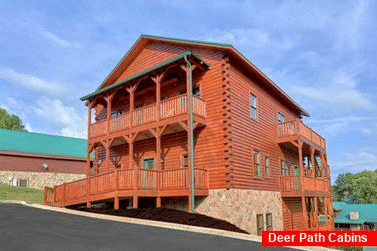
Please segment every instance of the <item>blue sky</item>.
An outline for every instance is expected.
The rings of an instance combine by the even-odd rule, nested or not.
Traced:
[[[328,146],[328,156],[332,171],[332,181],[340,173],[347,171],[356,172],[366,169],[373,170],[377,168],[377,101],[373,98],[377,93],[376,80],[377,68],[377,2],[373,1],[319,1],[106,1],[3,1],[0,6],[0,106],[21,117],[29,131],[86,138],[87,110],[79,98],[95,90],[140,35],[147,34],[224,43],[231,43],[312,115],[303,121],[326,138]]]

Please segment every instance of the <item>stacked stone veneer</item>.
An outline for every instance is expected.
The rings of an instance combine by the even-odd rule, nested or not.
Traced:
[[[235,189],[217,189],[209,191],[209,196],[204,198],[196,198],[196,212],[202,214],[227,221],[248,232],[251,234],[256,234],[257,230],[256,219],[257,214],[264,214],[264,226],[266,226],[265,217],[265,213],[272,213],[274,230],[282,230],[283,228],[282,201],[281,194],[277,192],[255,190]],[[165,198],[162,202],[162,206],[164,207],[187,210],[187,198]]]
[[[28,187],[33,188],[39,189],[43,189],[45,185],[52,187],[55,185],[59,185],[65,182],[69,182],[84,178],[87,176],[84,174],[70,174],[60,173],[38,172],[33,172],[11,171],[0,171],[0,183],[9,184],[9,178],[18,179],[24,179],[28,180]]]

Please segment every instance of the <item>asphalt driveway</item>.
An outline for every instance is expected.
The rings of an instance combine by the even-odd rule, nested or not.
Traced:
[[[207,251],[252,250],[291,250],[287,248],[271,248],[261,247],[260,243],[223,237],[155,227],[126,223],[110,221],[49,211],[16,204],[0,204],[0,250],[66,250],[70,251],[79,250],[101,250],[105,251],[125,250],[129,251],[138,250],[158,251],[163,250],[203,250]]]

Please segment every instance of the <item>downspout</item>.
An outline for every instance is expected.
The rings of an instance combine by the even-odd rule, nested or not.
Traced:
[[[186,55],[185,54],[184,59],[187,64],[188,68],[189,80],[189,88],[188,92],[189,102],[189,115],[188,128],[189,140],[188,144],[190,144],[190,155],[189,153],[190,162],[189,160],[190,166],[189,166],[191,173],[191,198],[192,212],[196,211],[195,210],[195,188],[194,183],[195,179],[194,174],[194,148],[193,127],[193,104],[192,83],[192,66],[188,60]]]

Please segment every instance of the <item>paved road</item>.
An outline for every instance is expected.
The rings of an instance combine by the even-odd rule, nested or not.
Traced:
[[[276,249],[261,247],[259,243],[229,238],[154,227],[127,223],[115,222],[67,214],[38,209],[22,205],[10,204],[0,204],[0,250],[39,250],[66,250],[71,251],[78,250],[105,251],[125,250],[129,251],[138,250],[158,251],[167,250],[192,250],[219,251],[224,250],[228,251],[233,250],[278,250]]]

